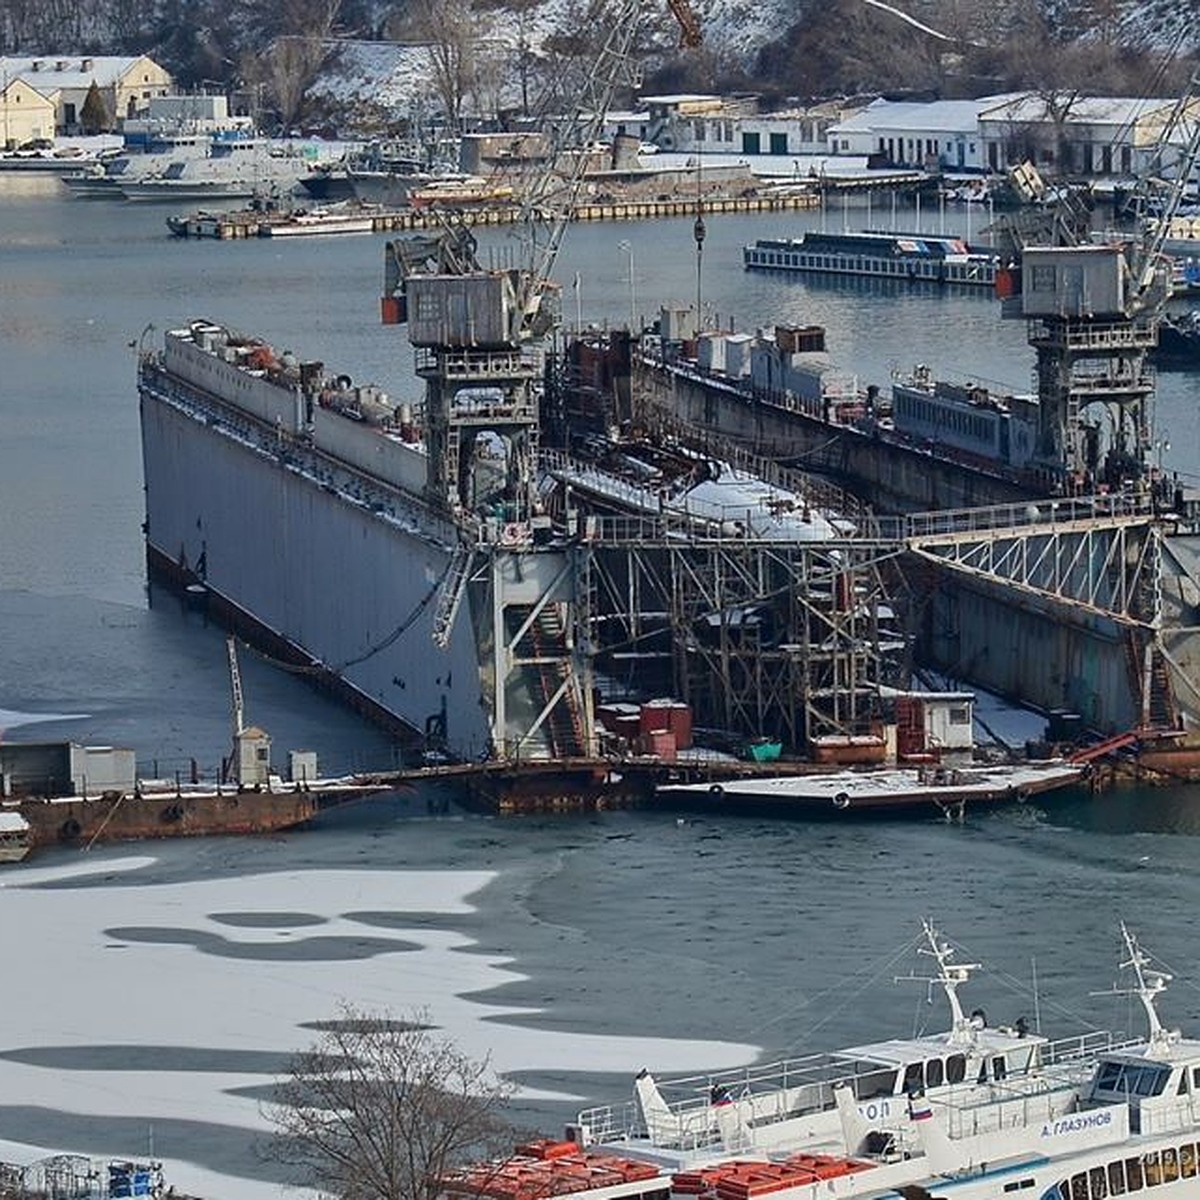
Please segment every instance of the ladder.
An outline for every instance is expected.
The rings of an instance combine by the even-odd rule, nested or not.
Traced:
[[[438,593],[433,623],[432,640],[441,650],[447,647],[458,609],[465,591],[474,555],[473,548],[461,543],[455,547]]]

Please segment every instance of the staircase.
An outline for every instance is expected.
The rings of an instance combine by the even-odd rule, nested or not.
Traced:
[[[523,664],[532,700],[538,711],[547,713],[540,728],[545,732],[551,755],[558,759],[581,756],[587,752],[587,742],[577,689],[569,684],[555,702],[554,698],[571,674],[571,651],[560,615],[555,605],[547,604],[540,611],[514,649],[514,658]],[[528,619],[532,609],[528,606],[517,606],[510,610],[511,619],[518,627]]]
[[[447,647],[458,609],[464,594],[473,559],[473,549],[460,543],[454,551],[438,592],[433,622],[432,639],[441,650]]]

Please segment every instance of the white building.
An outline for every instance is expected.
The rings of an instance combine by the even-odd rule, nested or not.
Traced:
[[[948,100],[925,102],[876,100],[865,108],[828,128],[830,154],[871,156],[872,165],[950,171],[1001,172],[1026,160],[1055,174],[1080,175],[1093,179],[1142,173],[1151,163],[1176,102],[1172,100],[1093,97],[1064,98],[1057,106],[1052,98],[1032,93],[1008,93],[971,100]],[[1200,119],[1200,100],[1193,111]]]
[[[649,119],[641,128],[641,140],[652,142],[664,151],[688,154],[724,154],[748,158],[771,157],[782,159],[825,154],[828,129],[847,114],[847,102],[838,101],[761,113],[756,96],[726,97],[704,94],[680,94],[642,97]]]
[[[1083,175],[1089,178],[1117,177],[1143,173],[1157,156],[1165,128],[1178,102],[1172,99],[1093,97],[1063,98],[1058,106],[1051,97],[1032,94],[994,98],[980,116],[979,129],[986,165],[991,170],[1000,170],[1025,160],[1054,173]],[[1200,114],[1200,100],[1191,107],[1192,120]],[[1188,135],[1185,128],[1176,135],[1177,142]]]
[[[828,128],[828,150],[832,154],[869,155],[874,164],[881,166],[958,171],[982,171],[988,168],[980,128],[981,115],[1003,97],[991,97],[975,100],[946,100],[927,102],[877,100]]]

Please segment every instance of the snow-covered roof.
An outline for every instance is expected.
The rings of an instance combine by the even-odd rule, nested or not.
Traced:
[[[0,76],[21,78],[43,93],[57,89],[88,89],[94,81],[100,87],[109,87],[119,83],[123,77],[143,56],[94,56],[36,55],[0,57]]]
[[[980,118],[998,103],[1006,102],[1018,97],[1007,95],[973,100],[945,100],[925,102],[877,100],[830,128],[830,133],[871,132],[886,130],[921,130],[950,133],[975,129]]]
[[[1065,121],[1069,123],[1095,123],[1119,126],[1130,126],[1152,114],[1173,108],[1176,100],[1162,99],[1081,96],[1068,101],[1064,97]],[[980,113],[980,119],[991,121],[1034,122],[1050,120],[1050,98],[1032,92],[1010,96],[989,98],[991,102]]]

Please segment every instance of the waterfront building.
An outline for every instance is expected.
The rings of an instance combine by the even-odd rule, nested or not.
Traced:
[[[0,149],[12,149],[34,140],[52,138],[55,131],[55,102],[19,77],[5,80],[0,88]]]
[[[781,157],[826,153],[829,130],[853,109],[855,101],[833,100],[769,112],[760,111],[758,99],[752,96],[725,97],[701,94],[646,96],[641,99],[649,119],[639,132],[643,139],[654,143],[660,150],[691,154],[728,154]]]
[[[107,110],[114,121],[145,112],[152,97],[166,94],[172,87],[171,74],[147,56],[12,56],[0,57],[0,81],[21,79],[55,104],[55,127],[58,132],[68,134],[79,132],[79,124],[86,98],[93,84],[99,89]]]
[[[1173,99],[1079,97],[1055,103],[1054,98],[1029,92],[993,95],[973,100],[891,101],[881,98],[827,128],[828,152],[837,155],[870,155],[878,165],[953,171],[999,172],[1026,161],[1057,174],[1081,175],[1094,180],[1141,174],[1159,151],[1163,132],[1177,101]]]
[[[993,97],[988,107],[979,114],[979,137],[987,168],[995,171],[1027,160],[1056,174],[1080,175],[1093,179],[1140,175],[1150,169],[1161,151],[1164,132],[1179,101],[1173,98],[1062,97],[1057,105],[1052,96],[1030,93],[1003,99]],[[1190,102],[1194,120],[1199,100]],[[1175,146],[1176,156],[1184,148]]]
[[[931,167],[963,171],[982,171],[988,166],[980,133],[980,117],[998,98],[991,97],[977,100],[944,100],[929,102],[876,100],[827,129],[828,151],[835,155],[872,155],[881,165],[927,169]]]

